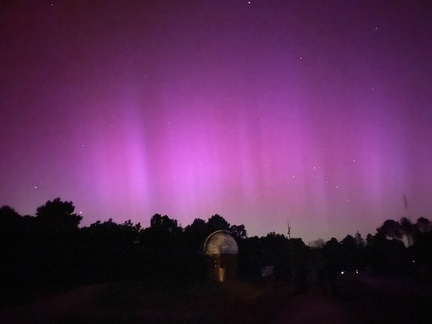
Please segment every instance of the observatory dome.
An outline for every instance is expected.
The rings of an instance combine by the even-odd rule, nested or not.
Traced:
[[[208,236],[204,243],[203,248],[204,254],[210,255],[233,254],[238,254],[238,246],[235,240],[228,231],[220,230],[214,232]]]

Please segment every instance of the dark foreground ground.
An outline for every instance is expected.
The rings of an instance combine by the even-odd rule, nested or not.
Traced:
[[[165,323],[169,322],[182,323],[411,323],[432,323],[432,283],[420,282],[409,279],[375,277],[368,275],[340,277],[338,289],[337,294],[332,293],[328,286],[320,287],[312,283],[305,294],[294,294],[292,284],[285,282],[270,281],[258,283],[235,282],[220,284],[201,282],[188,285],[180,285],[167,282],[161,283],[124,282],[94,285],[46,295],[21,306],[4,306],[0,311],[0,323]]]

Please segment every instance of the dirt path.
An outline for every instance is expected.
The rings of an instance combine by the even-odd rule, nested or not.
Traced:
[[[103,285],[93,285],[88,287],[76,288],[64,293],[60,293],[56,295],[40,299],[29,305],[10,308],[6,311],[0,312],[0,323],[54,323],[59,322],[63,315],[73,312],[79,311],[86,308],[89,304],[93,304],[96,294],[102,289]]]
[[[277,320],[278,323],[379,323],[387,322],[396,323],[432,323],[432,284],[420,283],[405,279],[385,278],[369,276],[360,276],[357,281],[346,284],[341,283],[339,296],[334,296],[327,291],[315,286],[310,287],[306,294],[298,296],[287,302],[287,305]]]
[[[328,290],[312,284],[304,295],[292,296],[288,291],[289,287],[270,287],[269,297],[258,301],[245,301],[237,296],[228,304],[215,295],[202,301],[191,298],[191,294],[186,294],[182,297],[189,298],[187,302],[177,300],[183,296],[161,299],[167,304],[152,303],[147,302],[157,297],[140,290],[135,291],[130,284],[119,285],[115,284],[96,285],[78,288],[59,294],[40,299],[28,305],[0,311],[0,323],[115,323],[167,322],[167,320],[186,323],[191,322],[222,322],[212,315],[220,315],[214,310],[224,306],[223,313],[229,315],[221,317],[224,322],[267,323],[325,323],[393,323],[432,323],[432,285],[401,280],[365,276],[350,284],[341,285],[339,295],[335,296]],[[139,299],[132,307],[124,307],[135,296]],[[210,288],[202,287],[199,291],[205,292]],[[123,298],[118,292],[126,293]],[[234,291],[239,291],[237,285]],[[196,296],[205,296],[201,293]],[[214,289],[208,290],[215,293]]]
[[[276,321],[278,323],[342,323],[361,323],[356,320],[354,313],[350,311],[346,304],[344,302],[325,291],[314,287],[305,294],[294,297],[287,305],[287,306]]]

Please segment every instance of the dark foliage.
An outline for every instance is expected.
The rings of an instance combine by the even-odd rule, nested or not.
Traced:
[[[8,292],[17,290],[36,291],[103,282],[137,279],[152,282],[164,281],[181,282],[191,282],[205,278],[205,265],[202,253],[202,245],[207,236],[215,230],[229,230],[238,243],[240,252],[238,258],[238,276],[250,280],[263,280],[261,269],[274,268],[273,278],[294,280],[299,293],[306,290],[306,279],[308,272],[315,270],[320,282],[326,282],[337,292],[336,278],[342,270],[362,269],[384,274],[411,275],[423,280],[429,280],[432,264],[432,238],[431,221],[422,217],[414,224],[404,217],[401,221],[387,220],[377,230],[376,235],[368,234],[364,241],[360,234],[348,235],[340,242],[333,238],[324,244],[315,244],[313,248],[307,247],[301,239],[289,239],[283,235],[272,232],[262,237],[248,237],[245,225],[232,225],[219,215],[213,215],[207,221],[198,218],[183,229],[176,220],[164,215],[154,214],[147,229],[128,220],[120,225],[111,219],[104,222],[98,221],[87,227],[78,228],[82,217],[74,213],[74,204],[57,198],[37,208],[36,216],[21,216],[13,208],[6,206],[0,207],[0,275],[2,296],[8,296]],[[408,248],[403,244],[404,237],[409,240]]]

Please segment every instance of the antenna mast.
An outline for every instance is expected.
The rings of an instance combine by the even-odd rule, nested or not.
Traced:
[[[290,235],[291,231],[291,227],[290,229],[288,218],[287,219],[287,231],[288,237],[290,240],[291,237]]]

